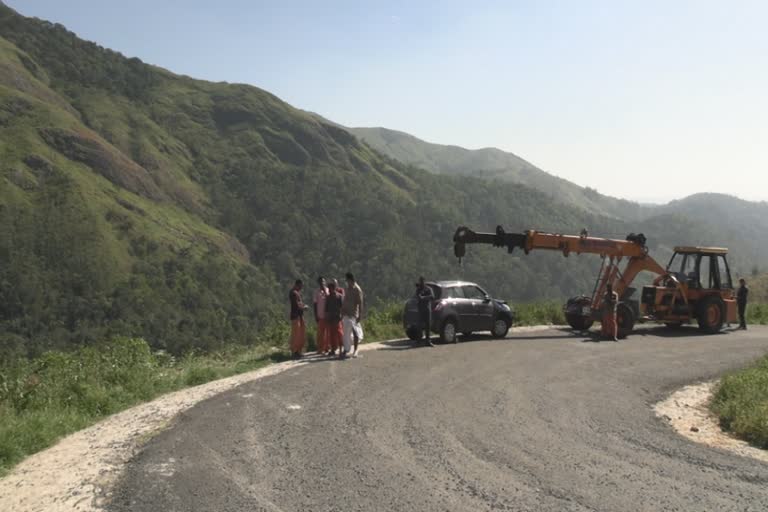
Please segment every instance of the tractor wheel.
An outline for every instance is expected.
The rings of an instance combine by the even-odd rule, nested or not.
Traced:
[[[721,298],[717,296],[709,296],[702,300],[698,309],[698,318],[699,328],[706,333],[713,334],[719,332],[722,328],[724,321],[725,304]]]
[[[622,339],[626,338],[633,330],[635,322],[635,315],[631,307],[625,303],[619,303],[617,306],[616,321],[618,329],[618,337]]]
[[[594,321],[590,317],[586,317],[581,315],[573,314],[566,314],[566,320],[572,329],[579,331],[586,331],[593,325]]]

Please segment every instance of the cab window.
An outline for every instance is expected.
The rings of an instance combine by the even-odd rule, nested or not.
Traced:
[[[733,287],[730,274],[729,269],[725,255],[719,255],[716,257],[717,261],[717,266],[719,277],[719,284],[721,289],[732,289]]]

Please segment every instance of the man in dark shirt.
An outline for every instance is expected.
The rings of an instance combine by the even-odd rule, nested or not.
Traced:
[[[420,277],[417,285],[416,294],[418,301],[418,306],[420,321],[420,325],[419,327],[424,333],[426,344],[430,346],[434,346],[430,338],[431,332],[431,318],[432,304],[435,298],[434,292],[431,287],[426,285],[423,277]]]
[[[304,283],[300,280],[296,280],[294,286],[289,292],[291,329],[290,348],[293,360],[301,358],[304,347],[306,335],[306,328],[303,316],[304,312],[307,308],[304,304],[301,292]]]
[[[739,329],[746,330],[747,328],[745,315],[747,306],[749,289],[746,285],[746,282],[744,278],[739,279],[740,286],[737,291],[737,301],[738,311],[740,322]]]

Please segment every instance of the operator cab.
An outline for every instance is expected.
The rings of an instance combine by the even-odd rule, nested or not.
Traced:
[[[709,289],[732,290],[733,286],[726,256],[728,251],[724,248],[708,247],[677,247],[667,267],[667,272],[675,276],[679,282],[687,285],[689,289]]]

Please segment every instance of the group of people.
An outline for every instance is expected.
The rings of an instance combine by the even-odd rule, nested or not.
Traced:
[[[345,359],[350,356],[358,358],[358,347],[363,338],[362,317],[364,306],[364,293],[351,272],[345,275],[347,288],[340,287],[336,279],[327,280],[322,276],[317,279],[318,286],[313,295],[313,312],[317,327],[316,344],[318,353]],[[291,329],[290,348],[293,359],[300,359],[303,355],[306,342],[306,326],[304,315],[309,308],[305,304],[302,296],[303,284],[302,280],[296,280],[293,287],[289,293]]]

